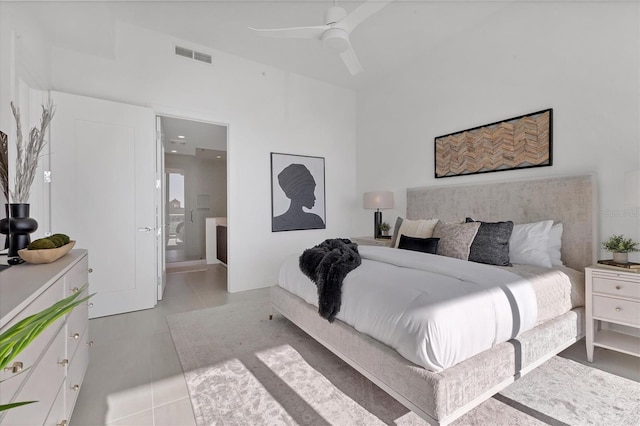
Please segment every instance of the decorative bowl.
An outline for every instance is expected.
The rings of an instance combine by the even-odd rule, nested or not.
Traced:
[[[36,250],[22,249],[18,251],[18,255],[26,262],[34,264],[42,264],[54,262],[69,252],[75,246],[75,241],[73,240],[63,246],[52,249],[42,249]]]

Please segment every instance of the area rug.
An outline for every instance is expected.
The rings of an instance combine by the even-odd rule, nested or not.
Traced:
[[[276,315],[272,321],[267,320],[271,310],[266,300],[232,304],[170,316],[167,321],[183,369],[197,425],[395,425],[422,425],[426,423],[283,317]],[[454,422],[453,425],[635,425],[640,417],[640,384],[560,357],[555,357]]]

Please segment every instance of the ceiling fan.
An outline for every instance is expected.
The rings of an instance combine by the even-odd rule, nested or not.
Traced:
[[[322,41],[322,47],[339,54],[351,74],[355,75],[363,71],[362,67],[350,42],[349,36],[354,29],[369,17],[389,4],[392,0],[367,0],[349,14],[347,14],[344,8],[337,6],[335,0],[333,6],[326,10],[325,15],[324,25],[273,29],[265,29],[249,28],[264,37],[313,39]]]

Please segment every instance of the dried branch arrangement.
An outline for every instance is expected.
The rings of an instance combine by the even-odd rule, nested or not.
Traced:
[[[8,167],[8,136],[4,133],[0,131],[0,188],[4,197],[5,202],[8,203],[9,197]]]
[[[29,199],[30,191],[31,186],[34,180],[41,152],[46,143],[44,139],[46,131],[55,113],[54,107],[51,100],[47,106],[42,105],[42,115],[39,129],[34,126],[30,131],[28,140],[25,145],[23,138],[21,119],[19,109],[11,101],[11,108],[16,121],[17,129],[17,137],[16,144],[17,150],[15,184],[14,191],[11,191],[12,202],[17,203],[27,203]]]

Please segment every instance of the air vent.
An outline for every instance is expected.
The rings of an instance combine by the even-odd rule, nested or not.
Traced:
[[[193,58],[193,50],[178,46],[175,46],[175,54],[181,56],[189,58]]]
[[[211,55],[196,51],[183,47],[179,46],[175,46],[175,53],[176,55],[196,60],[205,63],[212,64],[212,57]]]
[[[212,62],[212,56],[200,52],[194,51],[194,59],[199,61],[211,64]]]

